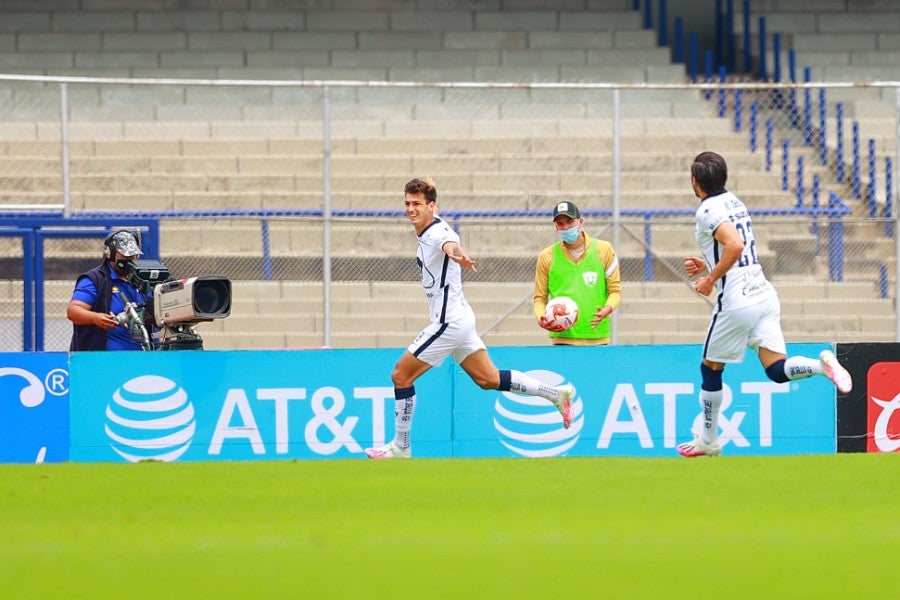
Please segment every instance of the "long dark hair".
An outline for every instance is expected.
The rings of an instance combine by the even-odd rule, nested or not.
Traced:
[[[727,167],[725,159],[720,155],[714,152],[708,151],[700,153],[696,156],[691,166],[691,174],[696,180],[701,190],[710,196],[717,195],[724,192],[727,179]]]

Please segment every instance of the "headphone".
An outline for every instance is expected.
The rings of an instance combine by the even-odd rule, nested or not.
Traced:
[[[108,234],[104,240],[104,248],[103,255],[106,260],[115,260],[117,250],[114,238],[118,233],[128,233],[134,238],[139,248],[141,247],[141,243],[140,236],[136,233],[138,232],[125,229],[118,229]]]

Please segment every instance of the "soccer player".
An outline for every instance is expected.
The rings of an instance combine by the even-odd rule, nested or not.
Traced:
[[[726,189],[727,167],[723,157],[713,152],[703,152],[696,157],[691,167],[692,189],[701,202],[696,214],[696,238],[703,257],[686,257],[683,266],[690,277],[701,275],[694,283],[694,290],[705,296],[716,290],[717,294],[700,365],[702,382],[699,398],[703,411],[703,427],[693,440],[678,445],[677,451],[684,457],[713,456],[721,454],[717,426],[723,391],[722,377],[725,363],[740,363],[748,346],[756,351],[768,377],[778,383],[807,378],[813,375],[823,375],[832,381],[841,393],[849,393],[852,387],[851,377],[830,350],[823,350],[818,359],[799,356],[787,357],[784,337],[780,321],[780,303],[775,289],[765,276],[758,259],[755,239],[749,212],[741,200]]]
[[[398,360],[391,375],[395,391],[395,434],[393,440],[381,447],[365,449],[367,456],[374,459],[407,458],[411,457],[410,430],[416,403],[415,380],[431,368],[440,365],[447,356],[452,356],[479,387],[542,397],[555,405],[561,414],[564,427],[569,428],[572,418],[572,404],[576,391],[573,385],[549,386],[516,370],[498,370],[489,357],[484,343],[475,330],[476,319],[473,310],[464,298],[461,277],[461,268],[476,270],[475,263],[461,247],[459,237],[436,213],[437,190],[430,179],[412,179],[405,186],[405,211],[418,236],[417,263],[428,304],[431,323],[419,333]]]

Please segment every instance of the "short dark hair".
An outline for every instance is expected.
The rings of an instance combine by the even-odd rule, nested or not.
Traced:
[[[415,178],[406,183],[404,190],[405,194],[412,194],[410,195],[422,194],[427,202],[435,202],[437,198],[437,194],[436,187],[424,180],[417,178]]]
[[[727,179],[727,167],[725,159],[720,155],[714,152],[707,151],[701,153],[696,156],[691,166],[691,174],[696,180],[698,185],[702,191],[709,195],[717,195],[724,192]]]

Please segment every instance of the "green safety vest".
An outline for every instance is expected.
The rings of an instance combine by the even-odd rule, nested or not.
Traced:
[[[562,242],[554,243],[554,253],[548,276],[548,290],[550,299],[561,296],[568,296],[578,304],[579,316],[573,327],[566,331],[549,333],[550,337],[573,338],[610,338],[611,331],[609,318],[603,320],[596,329],[592,328],[590,322],[597,308],[605,306],[608,295],[606,283],[605,267],[599,257],[595,244],[595,239],[591,239],[589,244],[585,247],[585,256],[578,262],[574,264],[562,249]]]

